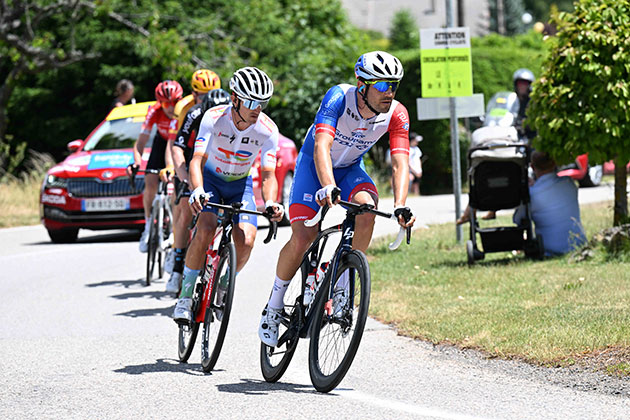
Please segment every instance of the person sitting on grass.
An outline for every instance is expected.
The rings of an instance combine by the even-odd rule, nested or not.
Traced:
[[[548,154],[538,151],[533,151],[531,159],[531,165],[534,172],[536,181],[529,187],[531,212],[531,216],[535,226],[535,232],[537,236],[542,236],[546,256],[564,254],[584,245],[587,241],[581,222],[577,188],[573,180],[569,177],[559,177],[556,173],[556,163]],[[523,222],[526,214],[525,207],[521,204],[514,214],[513,219],[516,224]]]

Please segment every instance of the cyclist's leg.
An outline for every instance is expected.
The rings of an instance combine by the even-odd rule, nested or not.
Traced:
[[[174,229],[174,242],[173,246],[174,260],[172,273],[166,287],[167,291],[173,293],[177,292],[180,288],[184,267],[184,260],[190,234],[188,227],[192,218],[192,214],[189,206],[186,200],[180,200],[180,202],[175,208],[176,215]]]
[[[378,205],[378,193],[374,183],[361,164],[356,164],[335,175],[335,178],[338,185],[342,191],[342,199],[360,204],[367,204]],[[357,216],[355,227],[355,234],[353,240],[353,248],[365,252],[369,245],[372,236],[374,225],[375,215],[368,213]]]
[[[147,162],[146,169],[152,169],[159,170],[165,167],[165,160],[164,158],[166,143],[158,134],[154,139],[154,140],[149,158]],[[145,186],[143,194],[143,202],[145,213],[145,219],[149,219],[152,203],[157,191],[159,178],[157,174],[147,174],[145,176]]]

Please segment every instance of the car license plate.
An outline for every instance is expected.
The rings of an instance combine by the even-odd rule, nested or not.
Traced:
[[[123,211],[129,209],[129,198],[104,198],[102,199],[84,199],[82,203],[83,211],[89,212],[92,211]]]

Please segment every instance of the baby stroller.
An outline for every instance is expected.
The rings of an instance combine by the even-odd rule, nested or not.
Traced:
[[[468,152],[468,164],[470,220],[470,239],[466,244],[468,264],[473,264],[477,260],[484,259],[485,253],[518,250],[523,250],[528,257],[541,258],[544,253],[542,237],[536,237],[532,225],[528,184],[528,166],[530,155],[530,149],[527,143],[519,142],[515,127],[487,126],[473,131],[471,146]],[[475,214],[476,210],[494,211],[514,208],[522,204],[526,206],[526,216],[524,222],[517,226],[509,226],[480,228]],[[480,237],[483,251],[478,249],[477,233]]]

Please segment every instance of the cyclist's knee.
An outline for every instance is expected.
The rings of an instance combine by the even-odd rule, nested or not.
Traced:
[[[296,253],[301,254],[305,252],[316,237],[318,232],[314,229],[306,228],[302,222],[301,226],[294,226],[292,234],[290,241],[293,245],[293,249]]]

